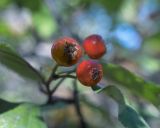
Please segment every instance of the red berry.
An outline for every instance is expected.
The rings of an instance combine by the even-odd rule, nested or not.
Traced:
[[[84,85],[87,86],[93,86],[95,85],[102,79],[103,73],[101,64],[98,63],[94,61],[89,60],[85,60],[81,62],[77,67],[76,72],[78,80]]]
[[[79,45],[75,39],[68,37],[63,37],[61,38],[60,38],[54,42],[52,47],[51,49],[51,53],[53,58],[53,60],[54,58],[57,63],[58,64],[62,66],[67,66],[65,67],[71,66],[77,63],[80,58],[82,55],[82,49],[80,45]]]
[[[103,56],[106,52],[106,48],[105,43],[101,36],[99,35],[93,34],[95,35],[91,35],[86,38],[83,43],[83,47],[86,53],[90,58],[94,59],[98,59]]]

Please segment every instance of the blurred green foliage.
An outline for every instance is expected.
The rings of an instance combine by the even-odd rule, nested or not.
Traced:
[[[31,86],[32,91],[27,95],[38,95],[33,93],[35,85],[29,85],[29,79],[37,83],[42,82],[50,75],[52,68],[55,63],[50,58],[50,50],[52,41],[62,36],[71,36],[77,39],[79,43],[82,43],[83,39],[90,34],[101,34],[106,41],[107,53],[99,62],[103,64],[104,72],[104,76],[102,81],[92,89],[85,87],[78,83],[78,87],[80,95],[82,110],[89,127],[94,128],[102,128],[106,127],[117,128],[149,128],[148,124],[153,128],[159,128],[160,87],[159,83],[160,75],[160,23],[160,14],[159,10],[160,6],[160,0],[99,0],[35,0],[0,0],[0,64],[0,78],[0,90],[6,92],[12,90],[18,93],[27,91],[25,86]],[[66,127],[77,127],[78,120],[73,106],[63,103],[47,106],[43,109],[39,106],[34,106],[35,102],[29,99],[27,101],[33,102],[30,104],[23,104],[8,102],[3,100],[0,100],[0,127],[4,127],[11,128],[15,127],[34,128],[47,128],[46,123],[50,128],[55,127],[59,128]],[[72,96],[72,80],[68,79],[60,83],[63,85],[58,89],[56,95],[67,98]],[[24,78],[25,84],[20,91],[17,84],[21,84],[20,80],[10,81],[15,78],[14,74],[7,75],[3,72],[10,72],[2,66],[6,66],[9,69],[18,74],[18,77]],[[42,97],[37,96],[37,101],[47,102]],[[53,88],[60,81],[54,81],[52,85]],[[38,118],[39,116],[45,118],[45,123]],[[69,71],[65,68],[60,68],[59,71]],[[151,105],[155,105],[150,109],[145,109]],[[7,95],[1,98],[9,99]],[[111,84],[117,86],[107,86]],[[118,110],[116,112],[116,106],[118,106]],[[12,99],[20,99],[15,97]],[[126,103],[126,99],[130,101]],[[110,98],[114,100],[113,102]]]
[[[0,8],[1,10],[5,8],[9,3],[10,5],[11,0],[1,0],[0,3]]]
[[[33,22],[34,26],[38,33],[40,37],[45,38],[43,39],[47,39],[51,37],[54,32],[56,32],[57,26],[56,27],[56,23],[55,21],[53,16],[52,18],[52,15],[46,7],[41,7],[43,8],[39,11],[34,13],[33,16]]]
[[[40,0],[34,0],[34,3],[33,1],[19,0],[14,0],[14,1],[19,7],[23,7],[31,9],[33,11],[38,11],[43,3],[42,2],[44,1]]]

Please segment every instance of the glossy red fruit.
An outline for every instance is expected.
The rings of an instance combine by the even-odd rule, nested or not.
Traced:
[[[88,86],[93,86],[95,85],[102,79],[103,73],[101,64],[98,63],[94,61],[90,60],[85,60],[83,61],[77,66],[76,73],[78,79],[83,85]]]
[[[106,48],[105,43],[101,36],[99,35],[93,34],[95,35],[91,35],[86,38],[83,43],[83,47],[87,55],[92,59],[98,59],[102,57],[106,52]]]
[[[71,66],[77,63],[80,58],[82,55],[82,49],[80,45],[79,45],[75,39],[68,37],[63,37],[61,38],[60,38],[54,42],[52,47],[51,49],[51,53],[53,58],[53,60],[54,58],[58,65],[59,64],[61,66],[67,66],[65,67]]]

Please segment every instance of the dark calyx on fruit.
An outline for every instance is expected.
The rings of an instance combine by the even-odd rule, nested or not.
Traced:
[[[93,68],[91,72],[92,79],[95,80],[100,78],[100,72],[97,68]]]
[[[68,57],[67,58],[67,63],[70,64],[72,60],[77,59],[75,58],[77,53],[76,50],[76,44],[69,44],[67,41],[64,47],[64,56]]]

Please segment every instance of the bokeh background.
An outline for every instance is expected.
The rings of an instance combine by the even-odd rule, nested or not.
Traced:
[[[55,62],[51,59],[50,50],[53,41],[62,36],[70,36],[76,38],[81,44],[84,38],[92,34],[100,34],[105,39],[107,48],[107,54],[102,59],[107,62],[118,64],[124,67],[147,80],[160,84],[160,0],[96,0],[27,0],[0,0],[0,42],[8,44],[14,49],[32,65],[39,70],[47,77],[49,74]],[[117,114],[118,108],[116,102],[109,98],[103,95],[98,95],[94,93],[89,89],[85,87],[80,87],[82,98],[87,99],[82,104],[83,113],[86,120],[92,128],[118,128],[123,127],[117,119]],[[26,101],[41,104],[46,101],[46,96],[38,90],[38,83],[26,80],[1,65],[0,66],[0,97],[10,101]],[[44,119],[47,123],[49,127],[61,128],[68,127],[76,127],[78,118],[76,116],[73,106],[64,106],[62,107],[58,107],[53,110],[51,109],[46,110],[44,114]],[[126,90],[125,93],[129,103],[142,115],[152,128],[159,128],[160,124],[160,113],[153,105],[133,95]],[[55,95],[66,97],[71,97],[71,80],[66,80],[58,90]],[[109,82],[104,79],[101,83],[103,84]],[[66,70],[64,67],[60,70]]]

